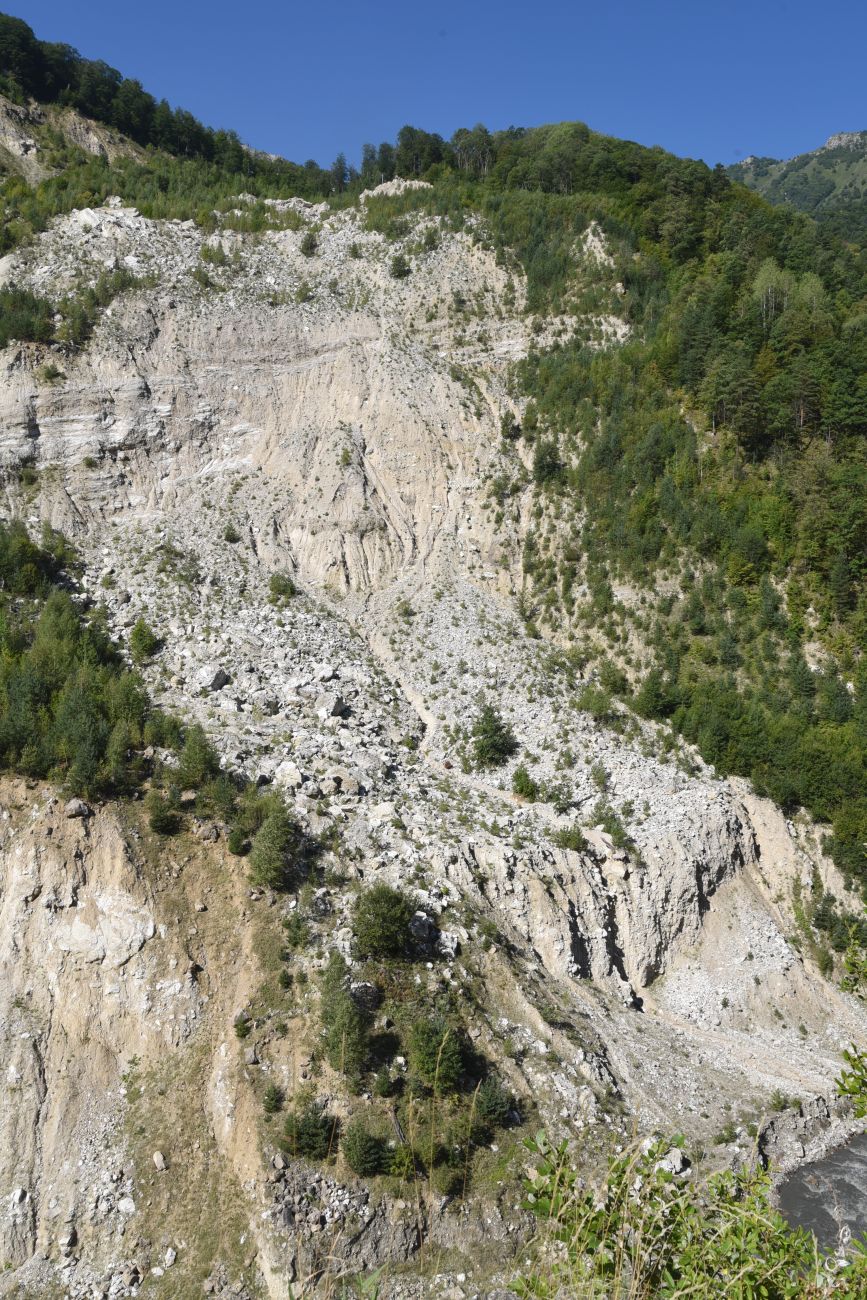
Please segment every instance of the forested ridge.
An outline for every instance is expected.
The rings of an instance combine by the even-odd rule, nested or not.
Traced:
[[[576,656],[604,660],[603,685],[649,717],[668,720],[722,771],[743,774],[789,809],[802,805],[833,826],[832,849],[849,876],[867,882],[867,675],[862,658],[867,626],[867,275],[863,248],[797,212],[772,206],[716,168],[594,133],[580,123],[491,132],[479,124],[448,139],[407,125],[393,144],[365,145],[356,169],[341,154],[329,168],[274,161],[247,152],[229,132],[214,132],[155,102],[137,85],[65,48],[38,42],[20,20],[1,18],[0,86],[14,96],[69,105],[124,130],[148,151],[146,157],[110,163],[58,145],[56,174],[34,187],[12,174],[2,184],[5,213],[0,252],[30,238],[56,214],[118,194],[152,217],[193,217],[204,229],[242,220],[246,229],[265,229],[277,218],[261,203],[238,219],[232,195],[304,195],[341,207],[356,202],[360,190],[396,176],[424,177],[434,188],[368,204],[366,220],[398,242],[414,209],[436,212],[457,229],[475,212],[503,260],[519,259],[528,279],[528,309],[535,314],[579,312],[605,297],[631,327],[627,343],[602,347],[586,333],[566,331],[554,347],[534,351],[514,372],[515,393],[528,403],[522,423],[503,430],[503,472],[490,488],[505,531],[514,519],[517,495],[529,487],[535,494],[538,526],[524,548],[524,610],[529,624],[571,640]],[[576,249],[591,221],[599,224],[615,262],[608,292],[588,286]],[[51,303],[7,300],[2,311],[20,313],[4,337],[52,338]],[[618,586],[640,594],[633,602],[616,598]]]
[[[841,133],[833,137],[821,148],[786,160],[754,156],[727,168],[730,176],[754,189],[774,204],[783,204],[810,214],[844,238],[863,243],[867,230],[867,131]]]

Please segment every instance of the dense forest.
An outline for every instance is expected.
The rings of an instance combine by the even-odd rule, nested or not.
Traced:
[[[406,125],[393,143],[364,146],[358,169],[340,155],[329,168],[274,162],[246,152],[231,133],[215,132],[156,101],[110,68],[37,40],[21,20],[0,17],[0,84],[8,94],[73,106],[128,133],[147,153],[114,163],[61,149],[56,174],[35,187],[12,175],[1,183],[5,214],[0,252],[28,239],[56,214],[118,193],[153,217],[194,217],[205,229],[227,220],[233,194],[300,194],[341,207],[355,202],[360,189],[397,176],[425,178],[433,188],[367,204],[367,222],[398,242],[414,209],[434,212],[457,230],[480,214],[473,232],[526,272],[530,312],[580,312],[587,292],[575,248],[591,222],[599,223],[615,260],[616,310],[631,326],[627,343],[606,348],[576,330],[515,368],[515,390],[527,403],[524,419],[503,437],[504,473],[493,487],[506,529],[530,460],[539,524],[524,550],[527,620],[558,635],[593,634],[611,661],[609,685],[648,717],[668,720],[722,771],[744,774],[790,809],[801,805],[833,825],[832,850],[850,877],[867,883],[867,673],[863,658],[867,621],[867,263],[862,246],[788,208],[774,207],[716,168],[592,132],[580,123],[491,132],[479,124],[444,138]],[[1,307],[20,337],[50,338],[52,304],[7,296]],[[644,593],[640,617],[613,593],[620,583]],[[264,230],[272,219],[264,205],[252,206],[246,228]]]

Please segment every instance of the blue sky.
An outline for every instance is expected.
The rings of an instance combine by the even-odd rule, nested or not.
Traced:
[[[126,0],[0,0],[3,9],[27,20],[42,39],[67,41],[88,57],[103,58],[158,96],[190,110],[209,125],[232,127],[252,146],[328,165],[341,149],[356,162],[363,142],[391,139],[405,122],[445,134],[482,120],[490,129],[572,119],[583,120],[595,129],[709,161],[730,163],[749,153],[786,157],[816,147],[835,131],[867,129],[864,59],[867,46],[867,4],[853,0],[806,4],[805,0],[644,0],[543,0],[518,4],[510,0],[446,0],[425,6],[405,1],[289,0],[149,0],[135,5]]]

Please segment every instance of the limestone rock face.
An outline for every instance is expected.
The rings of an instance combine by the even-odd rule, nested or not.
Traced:
[[[190,978],[167,978],[171,947],[157,934],[152,900],[120,826],[112,814],[98,812],[86,820],[68,820],[62,804],[49,791],[27,791],[21,783],[4,782],[0,794],[0,1058],[5,1099],[0,1111],[0,1190],[11,1189],[11,1212],[0,1217],[0,1254],[10,1267],[24,1264],[39,1251],[51,1253],[55,1239],[64,1240],[67,1253],[83,1241],[103,1255],[109,1243],[96,1227],[104,1215],[120,1214],[128,1176],[111,1177],[122,1148],[120,1078],[131,1059],[164,1052],[187,1042],[197,1022],[201,1001]],[[92,1196],[100,1200],[101,1214],[93,1215]],[[27,805],[26,818],[14,810]]]

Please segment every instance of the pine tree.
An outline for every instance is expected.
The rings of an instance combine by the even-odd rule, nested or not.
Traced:
[[[266,818],[255,837],[250,854],[251,878],[255,884],[278,890],[288,890],[293,882],[300,837],[299,829],[284,808],[278,808]]]

